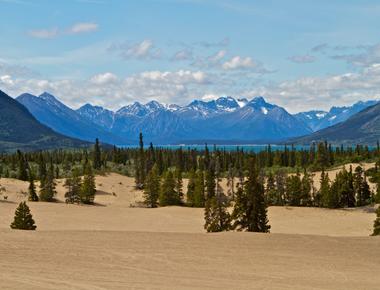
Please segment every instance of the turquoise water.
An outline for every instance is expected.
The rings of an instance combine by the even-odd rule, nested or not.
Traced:
[[[233,151],[242,150],[246,152],[255,152],[255,153],[267,150],[268,145],[215,145],[217,146],[212,145],[208,145],[208,150],[212,151],[216,148],[220,150]],[[154,145],[155,148],[161,148],[170,149],[174,150],[182,148],[183,150],[194,149],[201,151],[205,149],[205,145]],[[283,145],[271,145],[272,151],[280,150],[284,150],[285,146]],[[294,146],[295,149],[299,151],[303,149],[308,150],[310,146]],[[124,148],[137,148],[139,145],[129,145],[127,146],[121,146]],[[287,146],[288,150],[292,146]],[[145,146],[143,147],[147,148],[150,146]]]

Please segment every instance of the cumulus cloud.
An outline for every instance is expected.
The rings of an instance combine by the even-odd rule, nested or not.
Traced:
[[[68,29],[68,33],[75,34],[86,33],[96,31],[98,28],[98,24],[91,22],[85,22],[81,23],[77,23]]]
[[[156,48],[152,40],[146,39],[140,42],[134,43],[125,42],[120,44],[114,44],[110,46],[108,50],[112,52],[117,52],[122,58],[127,59],[138,59],[143,60],[152,59],[156,59],[160,58],[161,54],[161,49]]]
[[[292,112],[297,112],[312,109],[327,109],[335,105],[349,105],[359,100],[380,99],[380,64],[374,64],[363,69],[359,72],[341,74],[324,77],[306,77],[290,81],[286,81],[276,84],[259,87],[247,92],[243,93],[248,96],[262,95],[269,97],[271,101],[285,107]]]
[[[110,72],[95,75],[86,80],[54,80],[34,78],[19,78],[9,75],[0,75],[0,87],[6,92],[13,96],[26,92],[34,94],[39,94],[44,91],[50,92],[70,106],[77,107],[89,102],[98,105],[113,109],[118,109],[123,105],[133,102],[137,100],[145,102],[153,99],[168,103],[178,103],[182,104],[187,102],[195,95],[205,91],[208,85],[212,84],[212,79],[205,73],[201,71],[179,70],[177,71],[148,71],[132,75],[125,78],[121,78]]]
[[[288,58],[289,60],[295,63],[303,64],[308,63],[312,63],[316,61],[316,57],[311,55],[306,54],[308,55],[298,55],[292,56]]]
[[[226,61],[222,64],[222,68],[227,71],[232,70],[237,70],[235,71],[242,70],[248,70],[251,72],[263,74],[263,73],[267,73],[271,72],[271,71],[267,69],[259,62],[254,61],[251,57],[246,57],[236,56]]]

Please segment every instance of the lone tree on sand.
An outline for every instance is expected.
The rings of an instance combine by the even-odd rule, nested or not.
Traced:
[[[27,202],[21,202],[16,210],[14,220],[10,226],[12,229],[31,230],[35,230],[36,226],[29,208],[26,203]]]

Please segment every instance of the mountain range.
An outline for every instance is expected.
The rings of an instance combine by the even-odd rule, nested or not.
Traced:
[[[46,92],[38,96],[23,94],[16,98],[18,102],[26,107],[38,121],[57,132],[70,137],[93,142],[96,137],[106,143],[120,145],[135,144],[139,133],[143,132],[145,141],[157,144],[185,144],[210,142],[217,143],[253,143],[284,142],[289,139],[294,140],[301,136],[313,136],[313,132],[344,122],[359,112],[377,103],[377,101],[358,102],[351,106],[341,107],[333,107],[328,111],[315,110],[292,115],[282,107],[269,103],[262,97],[257,97],[250,100],[245,98],[221,97],[212,101],[196,100],[185,106],[170,104],[163,104],[156,101],[151,101],[145,104],[137,102],[123,107],[116,111],[112,111],[102,107],[86,104],[78,109],[74,110],[65,105],[52,95]]]
[[[309,144],[313,142],[318,142],[326,140],[331,143],[338,144],[366,144],[375,145],[380,139],[380,103],[376,103],[376,104],[366,108],[363,110],[352,116],[345,121],[318,131],[307,136],[291,139],[287,142],[298,144]]]
[[[65,135],[89,141],[93,140],[97,137],[110,144],[130,144],[135,142],[140,131],[144,133],[146,142],[153,142],[157,144],[190,143],[197,141],[212,140],[216,142],[227,142],[235,139],[238,143],[257,142],[270,142],[284,140],[288,138],[306,135],[316,131],[346,120],[351,116],[377,101],[359,102],[350,107],[334,107],[329,111],[311,111],[291,115],[282,107],[266,102],[263,97],[257,97],[251,100],[245,98],[221,97],[212,101],[196,100],[185,106],[162,104],[156,101],[151,101],[145,104],[137,102],[123,107],[116,111],[112,111],[98,106],[87,104],[76,110],[71,109],[63,104],[50,94],[44,93],[38,97],[28,94],[23,94],[16,99],[28,108],[31,113],[42,123]]]
[[[0,152],[19,150],[36,150],[58,148],[75,148],[89,145],[88,143],[61,135],[53,130],[37,121],[33,115],[22,105],[18,102],[0,90]]]

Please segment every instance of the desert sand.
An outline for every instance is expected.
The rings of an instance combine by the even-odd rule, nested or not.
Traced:
[[[28,183],[10,179],[0,179],[0,184],[6,188],[7,201],[0,201],[0,277],[0,289],[367,289],[379,289],[380,255],[380,237],[369,237],[375,216],[373,207],[353,209],[332,210],[315,208],[269,207],[269,217],[272,228],[270,234],[240,233],[236,232],[208,234],[203,231],[203,209],[176,207],[151,209],[135,207],[142,198],[142,193],[133,189],[134,179],[116,174],[96,177],[98,192],[93,206],[64,204],[63,180],[58,180],[58,203],[29,203],[38,230],[32,232],[12,230],[9,227],[18,203],[26,198],[22,192],[27,190]]]

